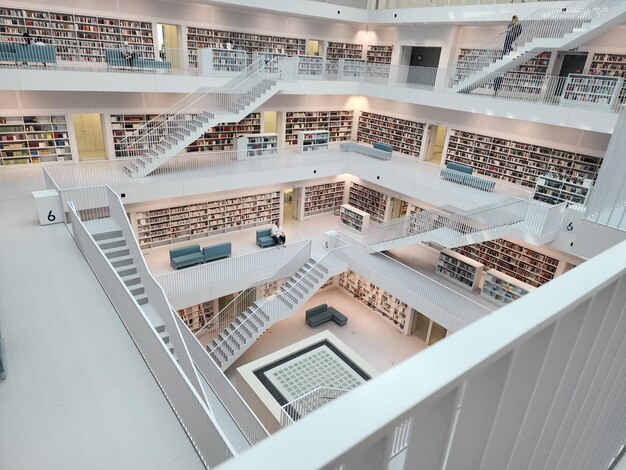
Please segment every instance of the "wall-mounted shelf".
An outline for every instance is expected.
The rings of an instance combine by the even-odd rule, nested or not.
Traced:
[[[525,295],[536,288],[500,272],[491,269],[485,272],[485,280],[481,292],[481,296],[494,303],[500,305],[505,305],[514,301]]]
[[[303,201],[303,218],[307,218],[316,215],[333,212],[343,204],[345,189],[345,181],[339,181],[318,185],[305,187]]]
[[[329,148],[330,133],[326,130],[312,130],[308,131],[300,131],[297,133],[298,137],[298,151],[301,153],[305,153],[317,151],[327,151]]]
[[[298,56],[297,73],[299,76],[303,76],[307,78],[314,77],[321,79],[323,79],[324,73],[324,67],[325,61],[324,57],[318,56],[310,56]]]
[[[337,60],[342,58],[355,59],[361,59],[363,55],[363,46],[359,44],[336,42],[328,42],[326,50],[326,58],[329,60]]]
[[[257,158],[265,158],[278,156],[278,134],[272,133],[266,133],[262,134],[251,134],[238,137],[236,142],[237,158],[239,160],[245,160]]]
[[[346,226],[359,233],[366,233],[369,229],[370,216],[367,212],[357,209],[357,208],[347,204],[342,204],[340,207],[340,221]]]
[[[588,75],[601,76],[605,76],[620,77],[624,79],[619,97],[619,102],[622,104],[626,103],[626,54],[599,53],[595,53],[592,58],[592,61],[588,71]]]
[[[619,77],[576,74],[570,74],[567,78],[561,96],[561,102],[566,103],[570,105],[599,107],[609,109],[615,107],[623,87],[624,78]]]
[[[550,172],[539,177],[536,184],[533,199],[552,204],[559,204],[563,202],[569,202],[584,205],[591,189],[593,185],[593,180],[587,179],[564,177],[557,173]]]
[[[502,239],[498,239],[477,244],[467,245],[453,250],[480,262],[490,269],[494,269],[529,284],[533,286],[539,286],[553,279],[556,273],[559,263],[558,259],[543,254],[521,245]]]
[[[322,111],[288,112],[285,113],[285,140],[288,145],[298,145],[298,131],[325,130],[329,131],[329,140],[332,142],[350,140],[352,135],[353,111]]]
[[[9,165],[63,161],[72,161],[72,153],[65,116],[39,116],[0,116],[0,165]]]
[[[351,185],[349,190],[348,203],[354,207],[369,214],[372,221],[376,223],[383,223],[388,219],[389,199],[388,195],[353,182]]]
[[[212,48],[204,48],[197,51],[198,67],[203,74],[207,74],[232,72],[234,73],[242,71],[247,65],[247,56],[245,51],[241,50],[235,50]]]
[[[454,161],[474,168],[477,173],[529,187],[534,187],[538,177],[548,172],[560,173],[565,177],[570,177],[595,180],[602,162],[602,158],[557,149],[529,143],[520,142],[464,131],[450,129],[446,144],[445,161]]]
[[[143,248],[151,248],[237,230],[241,230],[271,223],[275,220],[279,220],[281,215],[281,195],[279,191],[257,194],[218,200],[137,212],[137,227],[139,244]]]
[[[436,269],[438,274],[458,284],[467,289],[472,290],[478,287],[482,277],[484,265],[467,257],[448,249],[441,251]]]
[[[378,45],[369,45],[367,50],[366,57],[368,63],[390,64],[392,59],[393,49],[393,45],[386,46]]]
[[[383,142],[392,145],[394,150],[403,154],[418,157],[420,156],[421,148],[428,126],[424,123],[412,121],[371,112],[362,111],[359,117],[357,133],[357,141],[366,143]]]
[[[365,75],[366,65],[366,61],[359,59],[354,59],[340,58],[338,61],[338,74],[340,78],[350,80],[358,80],[362,79]]]
[[[217,300],[212,300],[179,310],[177,313],[190,329],[194,333],[204,326],[208,322],[211,320],[218,311]]]

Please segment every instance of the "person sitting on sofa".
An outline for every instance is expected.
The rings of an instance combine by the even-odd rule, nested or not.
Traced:
[[[283,226],[279,224],[279,221],[275,221],[271,229],[270,235],[275,241],[279,246],[285,244],[286,239],[286,235],[285,235]]]
[[[136,57],[136,53],[132,48],[127,41],[124,41],[122,45],[120,47],[121,54],[123,58],[127,61],[128,65],[132,68],[134,66],[134,62]]]

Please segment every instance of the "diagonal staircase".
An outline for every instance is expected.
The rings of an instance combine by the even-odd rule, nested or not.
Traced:
[[[510,52],[503,55],[507,33],[505,31],[473,51],[459,59],[451,89],[456,92],[467,93],[486,84],[496,76],[500,76],[547,50],[565,50],[574,48],[602,34],[611,28],[621,24],[626,18],[626,0],[577,0],[562,8],[542,8],[521,21],[522,32],[514,41]]]
[[[452,248],[469,244],[477,243],[502,237],[509,231],[526,220],[529,208],[533,204],[528,201],[512,198],[469,210],[462,210],[449,206],[417,212],[405,217],[391,221],[370,232],[366,237],[367,244],[376,251],[381,251],[417,243],[428,240],[448,248]]]
[[[277,81],[281,78],[283,67],[277,66],[281,58],[275,58],[270,62],[260,59],[249,66],[222,87],[214,89],[201,89],[185,97],[171,108],[136,130],[119,144],[124,155],[134,158],[124,166],[124,172],[134,178],[147,176],[196,140],[207,129],[224,122],[238,122],[261,105],[278,91]]]
[[[327,254],[319,262],[311,259],[306,263],[284,284],[276,295],[255,301],[251,304],[208,344],[207,349],[210,355],[222,370],[226,369],[236,361],[251,345],[275,323],[290,316],[303,304],[331,277],[347,270],[348,266],[343,262],[337,263],[335,258],[332,263],[327,263],[332,256]]]

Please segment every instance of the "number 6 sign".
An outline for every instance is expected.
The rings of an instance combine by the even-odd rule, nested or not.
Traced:
[[[49,225],[63,222],[63,213],[61,197],[56,190],[45,190],[41,191],[36,191],[32,193],[35,200],[38,217],[40,225]]]

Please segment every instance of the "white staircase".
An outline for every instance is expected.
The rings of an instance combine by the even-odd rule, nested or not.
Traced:
[[[146,294],[144,285],[138,271],[137,266],[124,237],[121,229],[112,219],[100,219],[91,224],[86,221],[85,225],[94,239],[105,255],[113,268],[118,274],[144,312],[148,320],[170,352],[174,355],[174,349],[164,323],[151,304],[150,300]]]
[[[432,241],[444,247],[451,248],[490,240],[506,236],[513,229],[524,224],[528,215],[530,207],[534,207],[535,203],[523,200],[511,198],[470,210],[463,210],[448,206],[414,213],[400,219],[393,220],[385,224],[381,224],[377,230],[373,230],[366,236],[365,240],[369,246],[377,251],[381,251],[418,243],[422,241]]]
[[[332,255],[327,254],[319,262],[311,259],[306,263],[284,284],[276,295],[253,302],[239,315],[216,337],[207,346],[210,355],[222,370],[226,369],[244,353],[253,343],[275,323],[290,316],[303,304],[331,277],[347,270],[348,265],[340,262],[338,266],[328,267],[324,261]]]
[[[626,0],[576,0],[564,8],[542,8],[521,21],[521,32],[512,44],[512,50],[503,55],[507,33],[505,31],[473,51],[459,59],[451,87],[454,92],[467,93],[484,85],[495,78],[509,71],[541,53],[548,50],[566,50],[574,48],[598,36],[611,28],[620,24],[626,19]]]
[[[283,68],[277,62],[282,58],[276,58],[267,63],[262,59],[250,65],[222,87],[215,89],[201,89],[185,97],[166,112],[156,117],[138,129],[120,142],[120,149],[125,156],[134,158],[124,166],[124,170],[130,177],[142,177],[146,176],[161,166],[189,145],[208,129],[224,122],[238,122],[261,105],[278,91],[277,82],[281,77]]]

